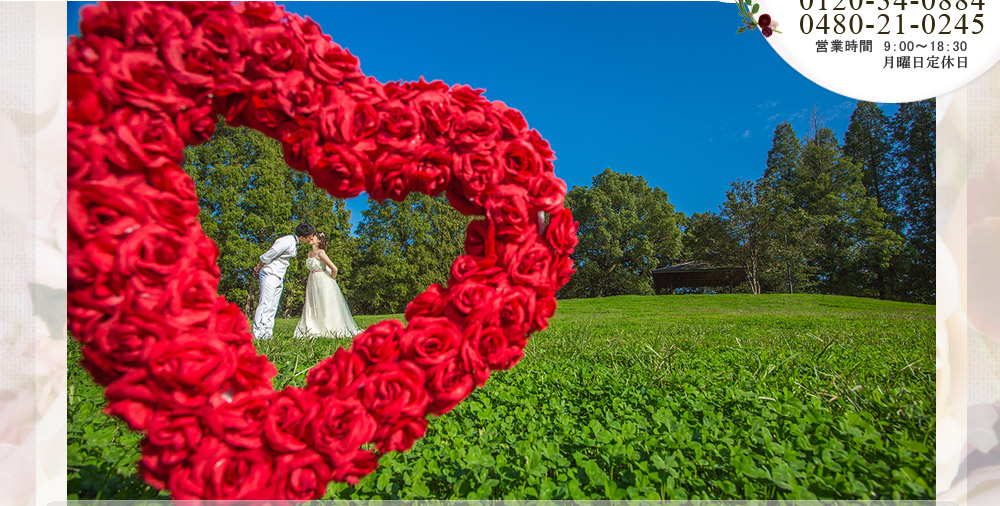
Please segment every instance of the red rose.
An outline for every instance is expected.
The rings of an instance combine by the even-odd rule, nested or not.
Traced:
[[[424,386],[426,382],[424,371],[413,362],[404,360],[390,363],[382,362],[374,365],[366,371],[368,375],[368,382],[362,387],[362,401],[381,426],[396,420],[401,416],[424,417],[429,399]]]
[[[495,187],[501,179],[502,175],[493,156],[488,152],[479,152],[475,153],[466,153],[455,157],[453,181],[465,196],[475,201],[479,195]]]
[[[565,208],[551,214],[550,221],[545,231],[545,237],[548,244],[559,253],[564,255],[568,255],[572,254],[578,242],[577,234],[579,223],[574,221],[571,211]]]
[[[371,103],[365,102],[357,102],[345,98],[339,105],[339,109],[336,117],[338,121],[337,130],[339,141],[346,143],[357,143],[369,139],[373,139],[379,128],[379,119],[377,111]],[[332,135],[333,131],[325,134]]]
[[[405,451],[411,448],[414,442],[423,436],[427,427],[427,420],[421,416],[403,416],[388,425],[383,424],[375,436],[375,445],[379,452],[400,451]]]
[[[460,351],[460,358],[463,369],[469,372],[476,386],[482,387],[490,377],[491,371],[488,363],[479,350],[480,339],[479,339],[483,326],[480,324],[473,324],[466,327],[463,333],[463,342]]]
[[[301,126],[296,122],[289,122],[278,128],[278,138],[282,143],[284,158],[287,164],[295,170],[306,171],[310,168],[310,164],[309,157],[312,151],[317,145],[319,137],[314,127],[305,127]]]
[[[336,468],[343,462],[349,462],[361,445],[371,441],[376,431],[377,425],[375,420],[357,398],[348,398],[346,399],[326,399],[312,426],[312,437],[313,447],[327,458]]]
[[[471,198],[462,192],[460,185],[454,182],[457,180],[453,177],[452,182],[446,189],[446,198],[455,210],[464,215],[483,215],[483,205],[479,202],[481,195],[477,195],[475,198]]]
[[[247,35],[250,42],[250,49],[254,55],[252,69],[261,75],[271,79],[278,79],[285,73],[297,70],[305,70],[305,63],[307,54],[302,44],[287,27],[280,25],[269,25],[261,27],[250,28]]]
[[[458,355],[461,337],[454,323],[447,318],[441,317],[415,317],[403,331],[400,336],[401,359],[411,360],[420,366],[426,368],[449,360]],[[416,416],[422,416],[422,413],[409,413]]]
[[[162,191],[174,194],[182,201],[191,202],[197,202],[197,197],[193,180],[184,171],[179,165],[171,163],[160,170],[147,172],[147,178],[148,182],[152,187]],[[201,228],[199,224],[197,228]]]
[[[408,167],[412,164],[408,158],[385,151],[377,160],[373,171],[366,177],[366,188],[370,197],[381,204],[388,198],[400,202],[405,199],[410,190],[405,179],[406,173],[410,171]]]
[[[169,477],[168,486],[174,499],[181,500],[206,499],[268,499],[274,493],[268,482],[274,468],[271,456],[262,450],[250,450],[234,451],[216,438],[206,437],[195,455],[188,461],[174,468]]]
[[[510,138],[517,138],[524,137],[527,132],[527,122],[519,110],[508,107],[503,101],[493,101],[491,105],[498,116],[505,137]]]
[[[221,70],[230,68],[239,73],[243,72],[243,64],[248,58],[247,49],[249,45],[246,18],[237,14],[229,5],[205,3],[180,3],[177,7],[182,10],[191,10],[186,13],[195,25],[189,37],[187,45],[189,51],[196,48],[203,47],[218,57],[220,61],[228,65]]]
[[[233,387],[235,391],[251,391],[258,388],[272,388],[270,380],[278,374],[275,367],[264,355],[258,355],[253,345],[249,340],[245,340],[237,349],[235,353],[236,359],[236,369],[234,375]],[[220,336],[221,340],[226,341],[226,336]],[[236,337],[231,333],[229,337]]]
[[[547,211],[555,211],[563,208],[565,197],[567,191],[565,183],[561,180],[557,178],[549,171],[538,176],[531,181],[528,193],[531,199],[531,205],[540,210]]]
[[[289,117],[300,118],[316,112],[324,101],[324,90],[301,71],[295,70],[282,77],[277,88],[277,99],[283,110]]]
[[[192,331],[186,334],[179,335],[169,340],[158,341],[150,347],[148,365],[151,378],[171,401],[181,405],[194,407],[202,405],[207,401],[208,397],[228,387],[235,372],[235,358],[229,346],[204,331]]]
[[[405,317],[408,322],[418,316],[431,317],[442,316],[447,300],[444,296],[445,291],[440,284],[436,283],[429,286],[427,290],[418,295],[412,300],[408,304],[405,311]]]
[[[145,111],[120,108],[109,118],[109,123],[114,126],[113,131],[115,142],[108,152],[109,161],[124,169],[135,171],[151,168],[161,168],[173,163],[180,163],[183,158],[183,143],[177,133],[174,124],[167,116],[159,114],[153,115]]]
[[[129,371],[145,367],[152,346],[158,341],[172,339],[175,335],[168,329],[164,329],[155,322],[136,317],[127,317],[122,321],[113,326],[99,328],[90,336],[89,345],[83,348],[82,354],[89,363],[89,369],[97,383],[106,385]]]
[[[553,259],[553,255],[550,249],[541,241],[533,237],[522,245],[509,248],[505,254],[505,261],[510,277],[516,282],[533,288],[538,294],[545,295],[553,292],[550,276],[550,269]]]
[[[157,447],[156,452],[159,457],[157,461],[159,466],[168,467],[181,463],[190,455],[197,451],[202,440],[205,432],[200,420],[194,413],[182,412],[178,413],[158,412],[152,415],[147,426],[146,431],[148,441]]]
[[[496,236],[505,238],[508,242],[519,243],[526,239],[529,231],[535,230],[535,224],[528,207],[526,191],[520,187],[512,185],[500,185],[493,196],[486,204],[486,217],[496,225]]]
[[[214,134],[216,125],[215,116],[212,112],[211,106],[206,106],[190,108],[183,111],[176,116],[176,127],[178,134],[185,145],[193,145],[200,144],[210,139]]]
[[[222,400],[221,396],[215,398],[213,403],[219,420],[219,429],[215,434],[228,444],[239,448],[255,449],[264,447],[264,428],[267,420],[270,403],[276,394],[269,388],[255,388],[255,389],[236,393],[232,395],[231,401]]]
[[[445,135],[451,130],[455,117],[461,113],[459,108],[452,101],[448,86],[439,80],[428,83],[421,77],[418,82],[405,83],[404,85],[413,91],[407,95],[409,101],[419,112],[420,116],[424,119],[425,131],[429,137],[435,137]]]
[[[449,411],[470,394],[474,387],[474,379],[472,374],[461,366],[462,362],[460,357],[455,359],[443,362],[432,368],[428,374],[428,390],[432,399],[428,409],[432,413],[439,416]]]
[[[100,122],[106,115],[106,105],[101,98],[98,78],[92,74],[85,74],[72,72],[67,75],[67,121],[91,124]]]
[[[364,189],[365,175],[368,171],[367,157],[351,149],[336,143],[326,143],[321,146],[317,146],[310,152],[309,159],[310,173],[313,177],[315,184],[337,198],[350,198],[356,196]]]
[[[174,273],[168,280],[164,290],[164,296],[152,301],[153,307],[165,309],[167,315],[186,325],[193,325],[203,322],[211,316],[212,310],[219,296],[217,295],[218,275],[194,268]]]
[[[473,339],[479,352],[491,369],[496,370],[505,370],[514,366],[524,354],[521,347],[511,343],[500,327],[491,326],[479,329],[477,333],[470,335]]]
[[[369,451],[361,450],[354,453],[349,461],[342,462],[333,468],[332,475],[332,479],[350,484],[355,485],[359,482],[360,478],[365,476],[378,467],[378,457]]]
[[[313,500],[321,498],[325,492],[332,473],[330,468],[319,454],[310,450],[279,456],[270,482],[275,494],[279,497],[295,500]]]
[[[125,4],[110,3],[86,6],[80,10],[80,32],[87,34],[96,34],[119,39],[124,37],[127,12],[138,7],[134,4]]]
[[[495,257],[497,254],[497,244],[494,224],[488,220],[475,220],[470,222],[466,229],[466,235],[464,243],[464,247],[466,254],[476,257]]]
[[[557,302],[554,296],[540,297],[537,304],[537,309],[533,323],[533,327],[535,331],[541,331],[548,327],[548,321],[555,312],[557,307]]]
[[[155,113],[175,114],[185,109],[195,106],[194,101],[182,95],[174,82],[170,79],[163,63],[156,54],[143,50],[136,51],[122,51],[118,59],[110,61],[108,78],[113,84],[112,93],[125,102],[139,109],[145,109]]]
[[[401,321],[394,320],[384,320],[370,327],[362,333],[354,338],[350,348],[351,353],[361,356],[371,364],[397,362],[400,352],[400,337],[403,327]]]
[[[248,1],[235,4],[235,11],[246,19],[251,26],[260,26],[273,25],[286,16],[283,6],[269,2],[257,1]]]
[[[153,379],[150,372],[143,370],[133,370],[128,372],[108,385],[105,390],[107,405],[104,411],[109,415],[117,417],[125,421],[129,428],[135,431],[145,430],[154,411],[154,406],[160,402],[158,398],[159,394],[151,386]],[[87,368],[88,362],[84,361],[83,365]]]
[[[244,109],[243,114],[246,124],[270,137],[275,137],[277,133],[277,128],[291,119],[283,110],[277,98],[273,81],[266,79],[261,79],[253,82],[248,107]]]
[[[552,280],[552,286],[556,289],[562,288],[567,283],[574,272],[573,265],[573,260],[567,256],[562,256],[553,263],[551,268]]]
[[[316,39],[311,46],[313,56],[308,60],[307,67],[313,77],[322,82],[329,84],[340,84],[346,76],[350,76],[359,72],[358,59],[335,43],[322,39]]]
[[[417,110],[398,100],[380,103],[376,107],[379,118],[379,130],[376,136],[376,140],[380,145],[389,147],[397,151],[408,153],[412,152],[422,145],[424,141],[422,133],[423,125],[422,119]]]
[[[549,143],[537,132],[539,131],[533,129],[528,132],[528,139],[542,160],[546,161],[554,159],[554,153],[551,149]],[[543,164],[543,168],[549,172],[552,170],[550,164]]]
[[[97,128],[92,126],[84,127],[70,123],[67,129],[67,153],[68,183],[72,189],[76,185],[112,177],[118,172],[108,164],[108,154],[112,140]]]
[[[498,145],[497,149],[505,175],[505,182],[512,184],[523,184],[533,180],[540,174],[542,166],[542,160],[529,142],[521,139],[502,142]]]
[[[449,288],[449,305],[445,312],[445,316],[459,323],[465,319],[478,320],[491,317],[500,309],[500,300],[494,287],[477,280],[471,279],[453,284]]]
[[[453,157],[448,151],[442,148],[426,147],[417,152],[413,157],[417,162],[407,165],[405,178],[411,184],[413,190],[433,197],[438,195],[448,187],[451,179],[451,170],[453,163]]]
[[[502,299],[500,314],[500,322],[507,336],[524,336],[530,331],[535,312],[536,295],[533,290],[522,286],[509,286],[501,291]]]
[[[336,397],[341,398],[353,398],[357,393],[361,382],[365,378],[364,371],[366,364],[361,353],[358,353],[358,340],[363,336],[370,341],[372,334],[377,333],[379,327],[386,327],[385,322],[379,324],[370,328],[356,338],[352,346],[352,351],[348,351],[342,348],[338,348],[334,355],[322,361],[310,370],[307,375],[307,389],[324,398]],[[392,320],[390,322],[400,323],[398,321]]]
[[[70,239],[76,241],[91,241],[99,235],[117,237],[136,229],[148,219],[148,212],[144,203],[138,200],[129,192],[124,191],[124,178],[111,178],[107,179],[83,182],[74,186],[67,196],[67,211]]]
[[[148,224],[124,236],[119,245],[117,254],[116,271],[127,278],[138,290],[152,290],[162,287],[166,279],[171,273],[187,268],[194,252],[189,238],[179,237],[174,233],[156,224]]]
[[[310,426],[319,411],[319,401],[310,391],[292,387],[287,387],[282,391],[276,394],[271,400],[264,428],[266,438],[271,447],[280,452],[297,452],[309,448],[308,441],[311,430]]]
[[[496,265],[496,259],[492,257],[481,257],[469,255],[460,255],[453,263],[451,270],[451,278],[449,285],[461,282],[467,280],[474,280],[483,282],[495,277],[503,272],[502,268]]]
[[[215,332],[221,336],[230,336],[236,339],[231,343],[240,344],[246,344],[251,340],[250,327],[246,317],[236,303],[227,302],[223,299],[218,299],[210,316],[206,323],[206,328],[210,331]]]

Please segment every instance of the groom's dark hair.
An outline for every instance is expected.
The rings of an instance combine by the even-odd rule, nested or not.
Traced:
[[[296,236],[301,237],[307,237],[315,234],[315,230],[313,226],[305,223],[297,226],[295,232]]]

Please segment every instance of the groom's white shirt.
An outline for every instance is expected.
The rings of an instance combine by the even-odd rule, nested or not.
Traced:
[[[288,267],[290,260],[296,256],[298,242],[295,235],[289,235],[278,238],[274,243],[271,248],[259,257],[264,266],[262,272],[282,278]]]

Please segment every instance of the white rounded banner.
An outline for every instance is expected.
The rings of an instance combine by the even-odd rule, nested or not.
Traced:
[[[763,26],[769,24],[765,14],[770,17],[770,27],[775,31],[767,39],[776,52],[797,71],[827,89],[852,98],[875,102],[908,102],[942,95],[965,85],[996,64],[1000,58],[1000,0],[760,0],[752,3],[747,10],[758,9],[751,16]],[[744,0],[737,0],[735,8],[748,8]]]

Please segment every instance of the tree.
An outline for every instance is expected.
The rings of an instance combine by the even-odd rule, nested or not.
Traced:
[[[745,268],[751,292],[755,294],[762,293],[761,281],[775,270],[779,264],[778,249],[781,243],[781,215],[777,212],[782,206],[779,200],[779,193],[770,185],[768,178],[761,178],[755,182],[745,181],[733,181],[721,207],[725,228],[730,241],[730,252],[728,256]]]
[[[871,296],[877,293],[875,274],[869,267],[873,262],[885,268],[902,243],[899,236],[885,227],[888,216],[867,193],[863,183],[861,166],[844,156],[832,131],[821,127],[805,144],[800,164],[793,178],[792,198],[805,212],[808,227],[815,228],[817,249],[809,255],[811,264],[816,270],[818,288],[823,293]]]
[[[682,252],[679,259],[683,261],[702,261],[714,264],[723,264],[731,261],[731,254],[730,241],[723,218],[714,212],[694,213],[690,218],[686,218],[682,235]]]
[[[574,187],[567,196],[566,201],[580,225],[579,234],[580,241],[573,256],[577,270],[567,285],[560,292],[560,297],[595,297],[625,294],[653,294],[651,270],[678,259],[681,245],[674,207],[669,201],[667,193],[657,187],[652,189],[643,178],[607,170],[594,177],[592,187]]]
[[[775,255],[779,265],[774,269],[764,274],[761,283],[775,291],[791,293],[810,290],[815,269],[807,264],[807,260],[815,246],[814,230],[810,227],[808,217],[802,207],[802,202],[794,199],[795,179],[802,158],[803,146],[790,123],[784,122],[776,127],[771,148],[768,153],[763,183],[771,188],[771,192],[773,212],[780,217],[775,232],[776,236]],[[814,128],[822,121],[814,115]]]
[[[912,295],[913,300],[933,303],[935,291],[935,223],[936,129],[935,100],[929,100],[901,104],[892,121],[893,137],[896,142],[896,156],[900,163],[899,184],[902,204],[900,210],[903,234],[909,239],[905,255],[905,270],[902,282],[904,290]]]
[[[220,120],[213,138],[203,144],[186,148],[184,169],[193,178],[201,209],[200,220],[205,232],[219,248],[218,264],[221,272],[219,291],[227,300],[239,303],[250,318],[257,304],[257,277],[252,270],[258,256],[268,249],[276,238],[292,233],[297,224],[307,222],[331,235],[333,239],[329,253],[343,273],[349,273],[351,269],[348,253],[353,247],[350,232],[349,212],[342,201],[334,199],[311,183],[307,174],[297,172],[286,165],[279,143],[252,129],[230,127]],[[297,315],[304,301],[304,286],[308,273],[302,262],[291,262],[286,275],[279,314],[285,317]]]
[[[471,218],[462,215],[451,206],[443,195],[435,198],[413,192],[403,202],[387,201],[381,205],[370,199],[358,227],[358,254],[354,298],[350,302],[357,311],[369,314],[400,313],[413,298],[434,283],[446,283],[454,260],[464,253],[465,230]]]
[[[791,125],[787,122],[783,122],[776,127],[771,148],[768,153],[764,177],[779,181],[790,176],[794,169],[799,163],[801,155],[801,145]]]
[[[898,178],[893,156],[893,146],[889,119],[875,103],[859,101],[852,116],[845,138],[843,153],[862,166],[862,180],[868,196],[876,199],[876,205],[888,215],[884,226],[898,231],[897,222],[898,208]],[[891,291],[891,278],[895,277],[891,271],[891,266],[881,261],[880,257],[874,256],[869,267],[876,272],[876,281],[879,297],[883,299],[889,298]]]

